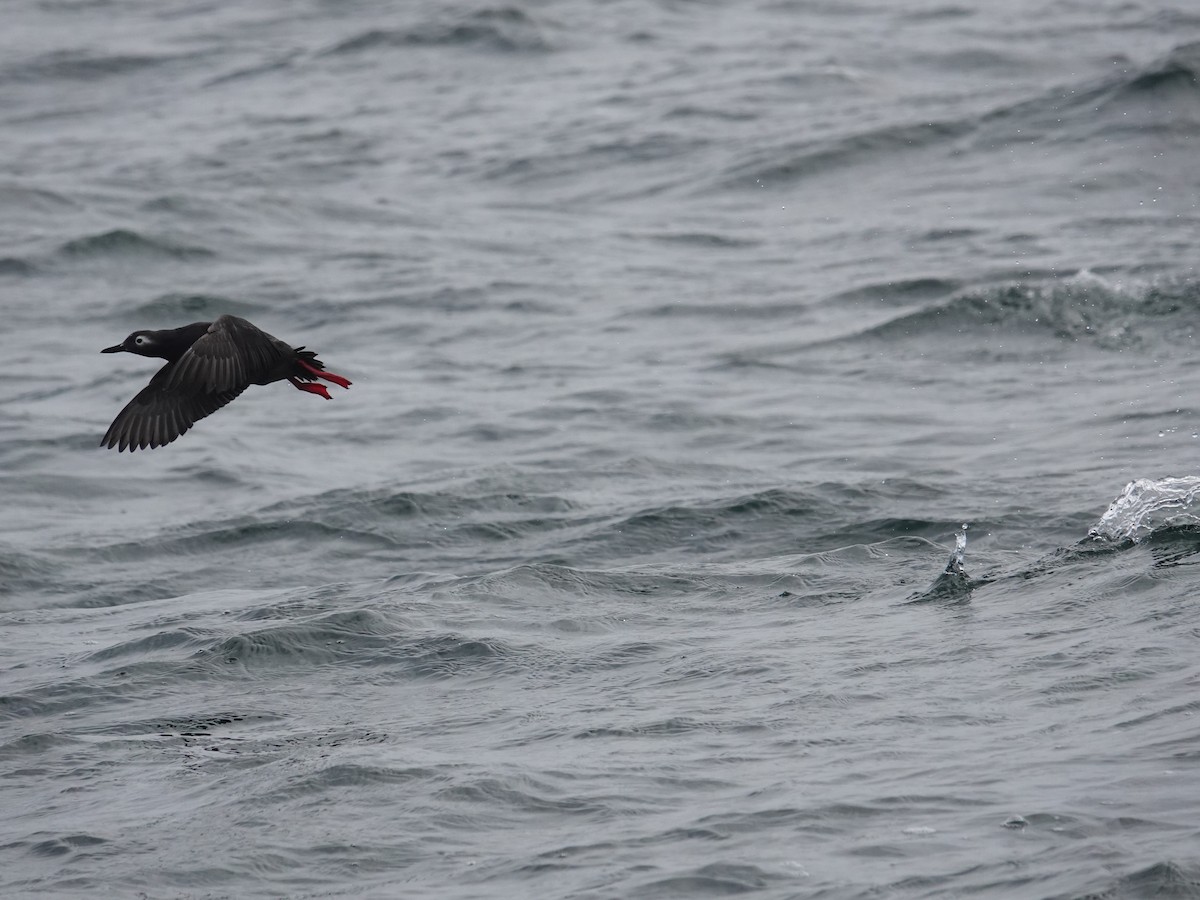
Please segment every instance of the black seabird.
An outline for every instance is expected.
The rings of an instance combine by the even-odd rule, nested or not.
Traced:
[[[347,389],[352,382],[342,376],[325,371],[315,352],[292,347],[238,316],[222,315],[212,322],[198,322],[175,329],[134,331],[120,344],[103,349],[101,353],[130,352],[143,356],[163,358],[169,361],[115,418],[100,445],[132,450],[162,447],[182,435],[196,422],[231,402],[251,384],[263,385],[286,379],[296,388],[331,399],[327,388],[316,380],[323,379]]]

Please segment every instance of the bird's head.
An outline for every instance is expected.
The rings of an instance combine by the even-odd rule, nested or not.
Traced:
[[[155,331],[136,331],[131,334],[120,344],[103,349],[101,353],[129,352],[148,357],[162,356],[162,347]]]

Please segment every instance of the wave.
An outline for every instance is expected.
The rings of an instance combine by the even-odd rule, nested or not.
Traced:
[[[1154,897],[1187,898],[1194,900],[1200,896],[1200,867],[1192,860],[1183,861],[1161,860],[1124,874],[1097,874],[1092,877],[1090,886],[1075,895],[1085,897]],[[1118,826],[1128,831],[1133,823],[1123,819]],[[1053,817],[1054,825],[1061,829],[1060,817]]]
[[[1192,42],[1176,46],[1164,57],[1139,71],[1135,71],[1117,81],[1107,92],[1108,99],[1118,99],[1131,98],[1143,103],[1147,97],[1163,99],[1188,99],[1200,105],[1200,42]]]
[[[22,184],[9,183],[0,185],[0,204],[20,207],[26,215],[34,214],[52,216],[59,216],[84,211],[84,205],[64,194],[43,188],[30,187]]]
[[[1156,61],[1096,81],[1056,86],[1034,97],[989,110],[935,121],[897,122],[843,134],[793,140],[752,152],[725,167],[702,190],[754,190],[779,186],[882,159],[893,160],[900,155],[934,149],[953,154],[1001,149],[1040,140],[1076,142],[1090,141],[1133,130],[1143,137],[1156,131],[1193,135],[1200,133],[1200,42],[1181,44]]]
[[[545,151],[496,160],[484,160],[477,175],[483,180],[522,185],[543,182],[562,182],[582,190],[578,197],[593,196],[608,202],[637,197],[645,198],[668,190],[691,179],[688,175],[679,171],[678,161],[708,146],[712,140],[706,136],[658,130],[641,133],[619,133],[606,130],[581,143],[570,143],[566,140],[549,142]],[[621,184],[577,185],[580,173],[614,169],[618,167],[649,170],[647,177],[621,179]]]
[[[733,190],[773,188],[838,169],[849,168],[877,157],[891,157],[898,153],[946,143],[969,133],[974,126],[970,121],[926,123],[900,123],[841,136],[804,140],[756,152],[729,166],[705,190]]]
[[[1114,282],[1088,272],[1081,272],[1073,277],[1046,282],[1020,282],[962,290],[945,302],[926,306],[835,340],[839,341],[863,338],[891,340],[1001,328],[1048,332],[1062,340],[1091,342],[1105,349],[1121,350],[1139,346],[1185,340],[1190,330],[1181,328],[1200,299],[1200,282],[1183,280],[1139,285]]]
[[[14,600],[54,605],[68,597],[74,607],[117,606],[180,595],[199,582],[215,587],[268,588],[294,583],[295,571],[311,571],[314,557],[323,559],[327,571],[352,571],[357,580],[395,576],[398,565],[411,570],[448,566],[464,575],[500,571],[525,592],[539,592],[568,579],[572,592],[671,593],[680,582],[652,573],[645,584],[627,572],[619,581],[595,585],[571,568],[584,561],[624,565],[650,565],[680,558],[729,565],[795,551],[799,546],[816,553],[895,540],[940,539],[954,526],[939,518],[903,513],[896,500],[940,496],[937,488],[894,479],[885,485],[818,484],[796,489],[768,489],[717,497],[705,496],[666,504],[587,507],[554,492],[532,493],[515,489],[470,491],[340,490],[283,502],[217,519],[187,521],[143,534],[134,533],[76,546],[71,541],[36,560],[13,554],[6,556]],[[221,478],[220,471],[187,468],[179,478]],[[503,568],[525,564],[547,567],[530,580],[529,570]],[[67,572],[87,583],[63,584]],[[58,573],[53,590],[47,586],[47,573]],[[248,483],[223,481],[222,491]],[[496,587],[489,579],[478,588],[486,593]]]
[[[916,302],[944,298],[962,289],[963,285],[959,280],[933,277],[918,277],[857,286],[837,293],[824,302],[828,305],[840,306],[846,303],[865,302],[885,302],[891,304]]]
[[[465,12],[449,13],[442,19],[421,23],[398,29],[371,29],[340,41],[321,55],[337,55],[354,54],[384,49],[430,46],[470,47],[512,53],[546,52],[552,48],[542,25],[528,13],[517,7],[504,6]]]
[[[1141,67],[1132,67],[1101,79],[1074,85],[1057,86],[1034,98],[994,110],[978,118],[976,145],[996,146],[1045,139],[1072,142],[1089,141],[1108,133],[1165,129],[1195,132],[1200,123],[1184,114],[1189,106],[1200,109],[1200,43],[1187,43],[1175,47],[1164,56]]]
[[[218,86],[237,81],[251,79],[258,76],[291,70],[301,58],[301,54],[295,51],[288,51],[281,56],[247,66],[241,67],[214,77],[203,83],[206,88]]]
[[[587,509],[560,495],[501,491],[338,490],[280,503],[226,519],[185,523],[151,535],[130,535],[115,543],[60,549],[36,558],[10,549],[0,555],[9,607],[47,593],[70,596],[75,607],[120,606],[173,596],[199,581],[221,587],[224,572],[236,561],[238,588],[276,588],[288,584],[298,558],[324,557],[331,571],[352,569],[363,594],[384,597],[431,590],[486,602],[557,603],[563,595],[684,599],[702,592],[753,591],[807,603],[850,599],[876,589],[845,574],[872,570],[890,553],[898,563],[927,571],[930,558],[959,525],[923,512],[952,503],[940,486],[905,480],[850,485],[835,483],[770,489],[627,508]],[[351,656],[368,663],[405,630],[390,614],[362,610],[288,625],[238,631],[202,651],[216,659],[237,660],[242,665],[278,665],[291,658],[319,666]],[[1163,562],[1194,554],[1200,518],[1191,508],[1200,491],[1200,478],[1133,483],[1083,542],[1023,571],[1026,575],[1151,537]],[[405,651],[416,667],[432,671],[462,656],[510,657],[514,648],[493,639],[442,634]],[[967,576],[964,532],[958,531],[960,545],[921,599],[963,598],[1004,573]],[[104,654],[148,659],[182,650],[199,652],[195,635],[167,631],[152,639],[142,637]],[[397,565],[416,572],[426,562],[442,566],[457,558],[466,567],[432,587],[427,576],[395,578]],[[63,583],[66,558],[72,571],[86,572],[89,584]],[[149,566],[165,574],[130,581],[130,572]],[[565,629],[592,628],[570,616],[559,616]],[[613,570],[578,567],[582,561],[621,566]],[[245,582],[247,560],[253,561],[255,581]],[[986,533],[996,522],[976,523]]]
[[[718,250],[725,249],[737,250],[762,246],[763,240],[756,238],[741,238],[711,232],[695,231],[670,231],[666,232],[652,232],[641,235],[621,235],[636,240],[644,240],[671,245],[678,245]]]
[[[1190,530],[1200,531],[1200,476],[1187,476],[1156,479],[1141,478],[1129,483],[1112,503],[1102,517],[1088,532],[1091,538],[1116,544],[1137,543],[1153,535],[1171,531]]]
[[[13,257],[0,257],[0,276],[29,276],[36,273],[37,267],[32,263],[24,259]]]
[[[20,596],[41,585],[54,576],[57,567],[45,558],[20,551],[8,545],[0,545],[0,597],[9,596]]]
[[[59,255],[69,258],[104,258],[133,257],[181,260],[212,257],[215,253],[207,248],[173,243],[164,239],[148,237],[133,230],[121,228],[73,239],[61,245],[58,251]]]
[[[44,54],[19,64],[11,65],[0,71],[0,82],[39,81],[96,81],[110,77],[142,72],[193,58],[189,55],[163,55],[128,53],[97,54],[85,49],[77,50],[62,50]]]
[[[579,537],[565,535],[559,551],[583,558],[651,562],[658,558],[703,557],[712,561],[728,562],[748,556],[770,556],[802,546],[806,551],[820,552],[908,537],[931,537],[944,535],[949,527],[945,521],[886,513],[896,509],[890,501],[896,490],[927,494],[925,486],[911,482],[892,481],[887,485],[818,484],[801,489],[768,489],[731,497],[648,507],[603,519],[580,530]],[[850,525],[833,524],[850,521]]]
[[[160,295],[122,312],[122,319],[137,320],[144,328],[149,323],[159,322],[168,323],[173,327],[179,325],[179,316],[194,316],[211,319],[223,314],[233,314],[251,318],[262,309],[258,306],[221,295],[178,293],[173,292]]]
[[[908,602],[961,601],[969,599],[974,589],[995,581],[1012,580],[1024,581],[1091,558],[1119,552],[1140,544],[1148,545],[1156,568],[1169,568],[1200,554],[1200,475],[1154,479],[1142,478],[1128,483],[1097,522],[1089,528],[1086,537],[1073,546],[1057,549],[1041,559],[1014,572],[992,572],[979,577],[969,576],[966,561],[968,526],[964,524],[956,536],[955,546],[943,570],[925,590],[910,597]]]
[[[970,597],[973,587],[982,582],[974,582],[967,573],[965,565],[965,556],[969,524],[964,524],[955,537],[955,546],[943,571],[926,590],[910,598],[909,602],[952,601],[963,601]]]

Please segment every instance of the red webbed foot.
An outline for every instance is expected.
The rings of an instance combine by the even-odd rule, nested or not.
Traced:
[[[312,365],[302,358],[296,361],[305,369],[315,377],[334,383],[343,388],[349,388],[352,382],[343,376],[320,369]]]
[[[321,396],[328,400],[332,398],[325,386],[317,383],[313,383],[301,382],[295,379],[288,379],[293,386],[300,390]]]

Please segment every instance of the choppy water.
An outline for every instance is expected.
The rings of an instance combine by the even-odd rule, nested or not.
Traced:
[[[1099,521],[1129,481],[1193,475],[1200,447],[1196,248],[1200,245],[1200,15],[1190,2],[661,2],[457,3],[24,0],[6,5],[0,39],[0,351],[5,389],[0,400],[0,897],[704,898],[1200,897],[1200,511],[1176,496],[1165,519],[1125,506]],[[356,383],[329,403],[280,385],[253,389],[166,449],[130,455],[96,449],[109,421],[155,370],[153,361],[97,353],[136,328],[172,327],[230,312],[309,348]],[[943,573],[962,523],[970,523],[963,566]]]

